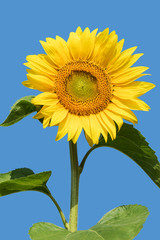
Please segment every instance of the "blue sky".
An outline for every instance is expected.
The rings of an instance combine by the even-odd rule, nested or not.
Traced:
[[[160,159],[159,136],[159,106],[160,96],[159,91],[160,87],[159,80],[159,41],[160,37],[159,28],[159,1],[113,1],[102,0],[96,1],[87,0],[75,1],[53,1],[49,0],[7,1],[1,2],[1,12],[0,16],[1,28],[1,83],[0,106],[1,110],[0,123],[4,120],[8,114],[10,108],[16,100],[24,96],[38,94],[38,92],[24,87],[21,82],[26,80],[26,69],[23,64],[27,55],[43,53],[39,40],[43,40],[47,37],[54,37],[58,35],[67,40],[70,31],[74,31],[80,25],[83,29],[88,26],[92,30],[97,28],[101,31],[108,27],[116,31],[120,39],[125,38],[124,49],[134,46],[138,46],[136,53],[145,53],[136,64],[150,67],[149,72],[153,75],[144,77],[142,81],[148,81],[156,84],[156,88],[146,94],[141,98],[151,106],[151,110],[147,112],[136,112],[139,121],[135,128],[140,130]],[[158,188],[142,170],[129,158],[116,150],[107,148],[100,148],[93,152],[88,159],[80,181],[79,221],[78,229],[86,229],[92,226],[108,211],[121,205],[130,204],[140,204],[148,207],[150,215],[141,232],[135,239],[140,240],[158,239],[159,234],[160,198],[160,192]],[[67,218],[69,214],[70,180],[70,169],[68,143],[66,137],[55,143],[57,128],[53,127],[44,130],[39,122],[29,116],[17,124],[7,128],[0,128],[1,144],[0,159],[0,173],[7,172],[15,168],[28,167],[37,173],[52,169],[52,175],[48,183],[50,189],[62,208]],[[0,217],[1,239],[6,240],[12,239],[21,240],[29,240],[27,233],[32,224],[38,222],[50,222],[62,226],[61,220],[56,209],[48,197],[38,192],[24,192],[0,198]],[[78,142],[78,149],[79,159],[81,159],[89,147],[82,134]]]

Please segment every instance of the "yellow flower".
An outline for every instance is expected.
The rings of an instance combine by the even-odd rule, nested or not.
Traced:
[[[148,111],[150,107],[138,97],[156,86],[152,83],[136,81],[135,80],[147,74],[142,73],[148,69],[147,67],[130,67],[144,54],[136,54],[132,55],[136,48],[135,46],[122,52],[124,40],[118,41],[118,37],[114,31],[109,34],[108,28],[96,35],[97,29],[91,32],[87,27],[83,32],[79,26],[75,32],[71,32],[67,42],[58,36],[54,39],[50,38],[46,38],[46,42],[42,41],[41,42],[46,54],[33,55],[27,56],[25,65],[29,67],[27,76],[28,80],[23,82],[24,86],[44,92],[32,99],[33,104],[42,106],[41,110],[33,117],[39,119],[43,118],[43,127],[58,125],[58,131],[56,141],[62,138],[68,133],[68,141],[71,140],[76,143],[83,129],[87,140],[90,145],[98,143],[101,133],[107,143],[108,133],[112,139],[116,139],[116,124],[120,130],[124,119],[134,124],[138,122],[134,113],[129,109]]]

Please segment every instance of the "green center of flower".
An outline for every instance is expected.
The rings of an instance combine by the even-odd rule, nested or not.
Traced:
[[[75,100],[82,101],[90,100],[97,96],[98,92],[97,79],[89,73],[88,72],[78,71],[72,71],[72,73],[68,78],[66,89],[68,92]]]

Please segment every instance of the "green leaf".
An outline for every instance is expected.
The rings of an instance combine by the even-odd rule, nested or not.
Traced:
[[[120,151],[125,154],[137,163],[148,175],[159,188],[160,186],[160,163],[157,158],[154,151],[152,150],[141,133],[131,125],[129,124],[124,123],[121,129],[117,134],[116,140],[112,141],[110,137],[107,142],[106,144],[102,136],[100,139],[99,144],[93,146],[87,153],[83,159],[80,165],[80,171],[82,172],[85,162],[90,153],[95,149],[101,147],[111,147]]]
[[[107,213],[98,223],[98,224],[91,228],[91,229],[95,231],[100,235],[106,240],[110,239],[123,240],[130,240],[135,238],[142,228],[145,221],[149,214],[148,210],[146,207],[139,205],[128,205],[126,206],[122,206],[114,209]]]
[[[0,126],[2,126],[4,127],[12,125],[23,119],[23,118],[36,111],[36,106],[31,103],[31,99],[35,97],[36,96],[26,96],[16,101],[14,105],[12,107],[10,111],[10,113],[6,119]]]
[[[0,196],[4,196],[10,194],[23,191],[27,191],[31,190],[34,191],[38,191],[46,194],[50,196],[50,193],[46,185],[47,182],[51,174],[51,171],[44,172],[36,174],[30,169],[26,168],[20,168],[22,169],[17,169],[9,172],[7,173],[0,174]]]
[[[106,240],[130,240],[134,239],[142,228],[145,221],[149,213],[146,207],[138,205],[130,205],[126,206],[123,206],[116,208],[105,214],[103,218],[94,226],[87,230],[78,231],[73,233],[70,232],[53,224],[49,223],[42,223],[44,222],[34,224],[31,228],[29,232],[30,236],[32,240],[43,240],[41,239],[50,240]]]

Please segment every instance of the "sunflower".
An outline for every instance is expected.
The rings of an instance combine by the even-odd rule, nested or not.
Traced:
[[[29,67],[27,77],[28,80],[23,82],[24,86],[41,91],[42,93],[32,99],[32,104],[43,106],[40,110],[33,118],[38,119],[43,118],[43,127],[58,125],[58,132],[56,137],[56,141],[68,134],[68,141],[72,140],[75,144],[76,143],[83,129],[89,145],[97,144],[101,133],[107,143],[108,133],[113,141],[116,137],[116,124],[119,130],[123,123],[123,119],[133,123],[137,123],[137,118],[131,110],[139,110],[148,111],[150,108],[146,103],[137,98],[156,86],[154,84],[135,80],[142,76],[147,75],[143,73],[149,68],[143,66],[131,67],[143,54],[133,54],[136,49],[136,46],[123,51],[124,38],[118,42],[118,37],[114,31],[110,33],[108,28],[97,34],[97,29],[91,32],[88,27],[83,31],[79,26],[75,32],[71,32],[67,42],[57,35],[56,39],[46,38],[46,42],[40,41],[46,53],[47,54],[31,55],[27,56],[25,65]]]

